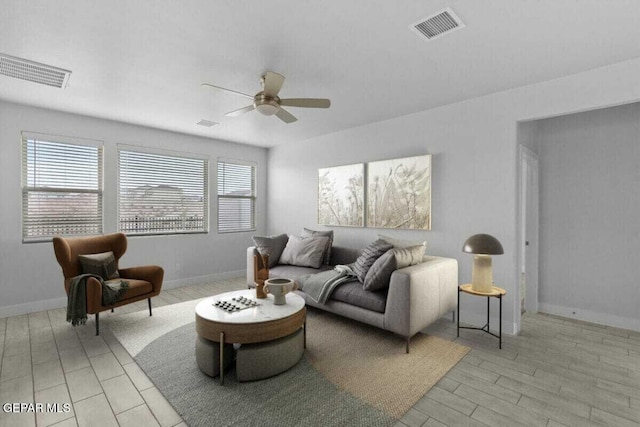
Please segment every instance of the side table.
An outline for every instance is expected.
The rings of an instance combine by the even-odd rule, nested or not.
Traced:
[[[499,347],[501,350],[502,344],[502,297],[507,293],[504,289],[494,286],[492,287],[492,291],[488,293],[478,292],[472,289],[472,284],[466,284],[458,286],[457,327],[457,336],[458,338],[460,329],[469,329],[480,330],[493,336],[499,339]],[[464,327],[460,326],[460,291],[471,295],[487,297],[487,323],[482,327]],[[490,298],[497,298],[499,301],[499,334],[497,335],[490,331]]]

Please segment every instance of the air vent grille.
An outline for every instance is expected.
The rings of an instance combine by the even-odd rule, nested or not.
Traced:
[[[3,54],[0,54],[0,75],[2,75],[58,88],[62,88],[66,87],[71,71],[66,70],[51,66]]]
[[[203,119],[198,122],[195,124],[206,127],[210,127],[214,126],[218,124],[219,123],[211,121],[204,119]]]
[[[411,25],[410,28],[428,40],[432,40],[452,31],[465,27],[465,25],[457,15],[449,8],[448,8],[438,13],[423,19],[416,23]]]

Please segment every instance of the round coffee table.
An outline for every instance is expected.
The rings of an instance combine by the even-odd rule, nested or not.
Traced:
[[[306,348],[306,311],[304,299],[295,293],[286,294],[286,305],[274,305],[272,294],[265,299],[256,299],[254,290],[241,290],[221,294],[205,299],[196,305],[196,330],[199,336],[207,340],[219,343],[220,351],[220,383],[224,384],[224,343],[247,344],[271,342],[295,334],[303,327],[304,341],[304,348]],[[213,305],[218,301],[227,301],[240,297],[250,298],[257,301],[261,305],[233,312],[227,312]]]

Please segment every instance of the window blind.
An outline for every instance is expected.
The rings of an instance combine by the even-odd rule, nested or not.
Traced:
[[[208,158],[177,154],[164,154],[134,149],[118,148],[118,172],[119,176],[118,195],[119,230],[130,235],[153,234],[198,233],[208,232]]]
[[[22,133],[22,176],[23,242],[49,240],[56,235],[67,236],[101,234],[103,229],[103,151],[102,144],[91,141],[76,142],[78,140],[44,135]]]
[[[218,233],[225,233],[247,231],[251,231],[255,230],[255,205],[256,197],[255,182],[256,168],[254,164],[245,164],[238,162],[222,161],[218,161]]]

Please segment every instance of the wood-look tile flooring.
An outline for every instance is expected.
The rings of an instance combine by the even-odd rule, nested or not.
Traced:
[[[608,426],[623,427],[640,425],[640,332],[620,329],[548,315],[526,313],[523,318],[522,331],[519,336],[503,336],[503,350],[498,350],[497,339],[478,331],[460,330],[460,338],[456,338],[456,326],[451,319],[442,319],[430,327],[425,332],[472,347],[471,351],[404,416],[397,426],[554,426]]]
[[[640,425],[640,333],[539,314],[525,314],[521,336],[504,336],[503,350],[497,350],[497,339],[474,331],[461,330],[461,337],[456,339],[455,324],[450,319],[442,319],[425,332],[472,347],[471,351],[397,423],[397,427],[414,426],[579,426],[606,425],[619,427]],[[0,319],[0,405],[9,402],[71,403],[72,412],[7,414],[0,409],[0,426],[156,426],[169,427],[185,425],[179,416],[108,330],[108,321],[102,322],[101,336],[96,337],[93,321],[82,327],[72,328],[65,320],[65,308]],[[208,284],[165,290],[152,300],[154,307],[177,303],[245,287],[245,278],[239,278]],[[145,301],[118,308],[115,313],[102,313],[101,319],[147,309]]]

